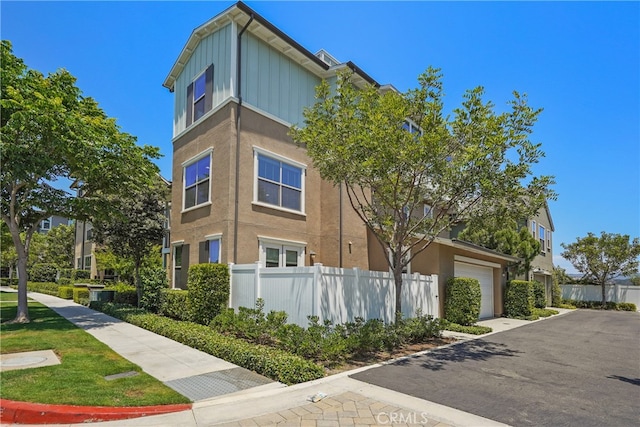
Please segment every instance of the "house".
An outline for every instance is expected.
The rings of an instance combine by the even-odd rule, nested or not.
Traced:
[[[42,234],[48,233],[51,229],[56,227],[60,225],[70,225],[74,222],[68,218],[57,215],[53,215],[49,217],[44,219],[40,223],[37,231]]]
[[[297,147],[288,135],[290,125],[303,123],[302,108],[313,105],[316,86],[324,79],[334,83],[338,71],[347,68],[354,71],[354,85],[373,84],[386,91],[391,85],[381,85],[352,62],[341,62],[323,50],[313,54],[242,2],[238,2],[195,29],[189,37],[163,84],[174,96],[173,135],[173,183],[171,205],[171,283],[174,288],[186,288],[189,265],[210,262],[245,264],[259,262],[266,267],[303,266],[321,263],[327,266],[387,271],[385,253],[350,206],[345,190],[321,179],[303,148]],[[453,239],[445,232],[426,250],[415,257],[410,266],[412,272],[441,275],[439,295],[443,295],[447,277],[460,276],[479,278],[483,291],[481,317],[491,317],[502,314],[506,266],[516,258]]]
[[[555,230],[547,202],[545,205],[538,211],[536,215],[527,220],[527,226],[533,237],[539,240],[540,244],[540,252],[531,263],[531,268],[529,274],[530,276],[525,279],[537,281],[545,285],[546,295],[548,303],[551,303],[552,290],[553,282],[552,277],[554,265],[553,262],[552,235]]]

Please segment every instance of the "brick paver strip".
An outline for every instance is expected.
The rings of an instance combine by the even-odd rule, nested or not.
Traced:
[[[311,403],[274,413],[242,420],[235,423],[221,424],[226,427],[239,426],[261,426],[268,425],[282,427],[295,426],[316,427],[351,426],[355,427],[390,426],[406,426],[449,427],[449,425],[425,418],[421,413],[402,408],[369,398],[353,392],[346,392],[336,396],[331,396],[315,403]]]

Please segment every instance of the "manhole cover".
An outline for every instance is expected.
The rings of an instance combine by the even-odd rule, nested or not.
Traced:
[[[46,361],[47,359],[46,357],[28,356],[26,357],[22,357],[14,358],[2,361],[2,365],[7,366],[25,366],[40,363]]]

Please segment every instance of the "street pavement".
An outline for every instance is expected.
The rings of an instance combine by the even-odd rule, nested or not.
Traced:
[[[516,426],[640,426],[640,313],[591,310],[577,310],[566,315],[552,318],[523,327],[485,336],[353,375],[355,379]]]

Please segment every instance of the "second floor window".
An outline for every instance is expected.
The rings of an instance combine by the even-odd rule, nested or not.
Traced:
[[[47,231],[51,229],[51,218],[47,218],[41,221],[41,230],[47,230]]]
[[[213,65],[211,65],[195,78],[187,88],[187,126],[188,126],[197,121],[212,109],[213,85]]]
[[[540,250],[543,253],[547,252],[546,251],[546,246],[545,227],[541,225],[539,227],[539,239],[541,247]]]
[[[210,181],[211,159],[211,152],[209,151],[195,159],[184,164],[184,204],[183,209],[187,209],[201,205],[210,201]]]
[[[258,202],[275,206],[290,210],[304,212],[303,199],[303,190],[304,186],[303,178],[304,168],[293,163],[290,163],[286,161],[257,152],[257,181],[255,199]]]

